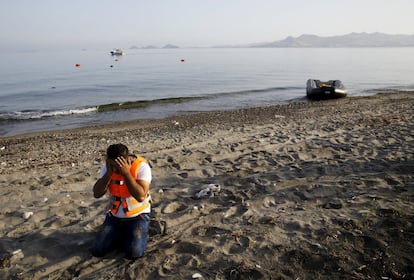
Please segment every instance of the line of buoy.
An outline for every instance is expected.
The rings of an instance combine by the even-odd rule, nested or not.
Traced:
[[[79,68],[81,65],[80,63],[77,63],[76,62],[75,67]],[[183,58],[179,61],[183,62],[187,61]],[[119,60],[117,59],[113,60],[116,62]],[[111,65],[109,66],[112,68],[115,66]]]

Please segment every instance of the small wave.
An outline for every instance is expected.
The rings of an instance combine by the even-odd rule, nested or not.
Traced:
[[[41,119],[50,117],[63,116],[79,114],[83,114],[92,113],[97,111],[97,107],[87,107],[89,108],[75,109],[63,110],[47,111],[29,110],[14,112],[8,112],[0,113],[0,119],[5,120],[30,120]]]
[[[119,110],[126,109],[133,109],[145,107],[153,105],[166,104],[171,103],[169,104],[176,103],[181,103],[190,101],[205,98],[203,97],[199,97],[195,96],[197,97],[183,97],[167,98],[151,100],[145,100],[131,101],[119,103],[113,103],[100,105],[96,108],[98,112],[103,112]]]
[[[154,105],[167,104],[181,103],[193,101],[203,99],[210,99],[224,97],[232,96],[253,94],[257,94],[275,91],[275,92],[280,91],[292,90],[298,88],[292,87],[274,87],[270,88],[258,89],[253,89],[238,91],[233,91],[212,93],[198,96],[180,97],[165,98],[149,100],[143,100],[131,101],[116,103],[103,104],[98,106],[97,109],[98,112],[105,112],[119,110],[130,109],[134,109],[146,107]]]
[[[210,95],[208,96],[212,97],[216,97],[234,95],[246,95],[251,94],[262,93],[275,92],[292,90],[303,89],[303,87],[269,87],[271,88],[252,89],[237,91],[225,92],[221,92]]]
[[[94,107],[90,107],[78,109],[60,110],[52,110],[48,111],[42,110],[28,110],[16,112],[0,112],[0,121],[19,121],[40,119],[63,116],[87,114],[97,112],[97,113],[131,109],[137,109],[157,105],[164,105],[182,103],[200,100],[226,98],[230,98],[245,95],[252,95],[273,92],[278,92],[299,89],[295,87],[269,87],[271,88],[253,89],[235,91],[219,92],[196,96],[192,96],[164,98],[149,100],[141,100],[111,103],[98,105]]]

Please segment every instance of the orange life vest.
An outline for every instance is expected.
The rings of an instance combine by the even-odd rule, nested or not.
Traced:
[[[130,193],[122,175],[116,173],[112,173],[111,178],[109,184],[109,189],[111,198],[111,202],[112,206],[110,210],[114,216],[116,215],[121,205],[124,211],[126,217],[134,217],[142,213],[150,213],[150,195],[148,192],[145,198],[141,203],[133,197]],[[142,157],[138,156],[131,165],[130,170],[131,175],[136,178],[137,173],[140,166],[142,162],[148,162]]]

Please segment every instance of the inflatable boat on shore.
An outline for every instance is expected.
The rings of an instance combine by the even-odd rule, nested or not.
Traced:
[[[320,100],[321,99],[329,99],[346,97],[347,93],[346,89],[340,80],[330,80],[326,82],[323,82],[319,80],[313,79],[309,79],[307,82],[306,90],[307,98]]]

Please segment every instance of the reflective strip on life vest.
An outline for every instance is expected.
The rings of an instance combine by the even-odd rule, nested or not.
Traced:
[[[131,197],[127,198],[113,197],[113,202],[112,207],[110,211],[111,211],[113,215],[116,215],[121,205],[121,203],[126,217],[129,217],[139,213],[150,207],[150,195],[148,194],[146,198],[143,202],[138,202],[135,198]]]

